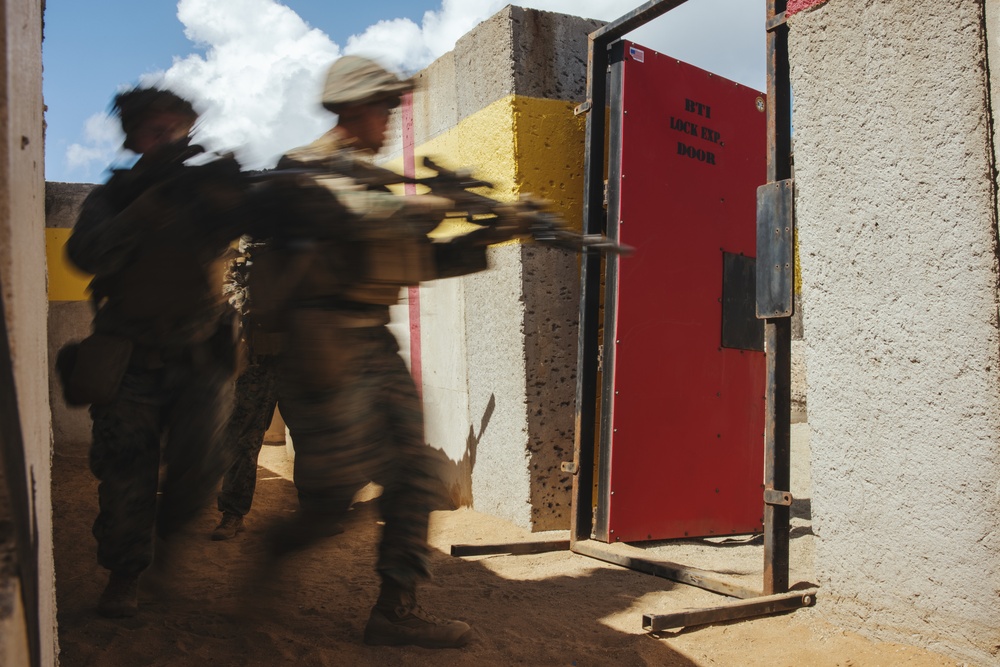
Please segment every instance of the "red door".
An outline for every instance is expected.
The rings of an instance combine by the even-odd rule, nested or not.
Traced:
[[[612,67],[611,151],[609,170],[609,232],[638,249],[633,256],[610,262],[605,303],[604,379],[596,534],[603,541],[634,541],[758,532],[762,530],[762,503],[765,361],[762,346],[762,324],[753,314],[756,188],[766,181],[766,112],[762,93],[626,41]]]

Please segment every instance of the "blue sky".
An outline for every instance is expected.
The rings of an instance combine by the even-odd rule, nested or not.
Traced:
[[[205,51],[185,36],[184,27],[177,17],[177,2],[170,0],[46,0],[43,52],[47,137],[46,180],[85,181],[98,178],[106,165],[70,170],[66,163],[65,154],[69,144],[80,141],[86,118],[106,109],[119,86],[136,84],[141,74],[169,68],[175,57]],[[283,4],[293,10],[311,26],[321,29],[339,44],[381,20],[403,17],[418,23],[427,10],[439,7],[439,3],[408,0],[385,0],[349,3],[336,0],[283,0]]]
[[[89,182],[102,180],[107,164],[119,158],[120,133],[105,115],[111,98],[120,87],[159,80],[191,97],[204,112],[200,139],[211,147],[234,149],[247,166],[264,166],[281,152],[310,139],[330,121],[311,103],[316,93],[316,80],[330,61],[346,52],[373,55],[395,70],[417,71],[454,46],[454,40],[506,4],[503,0],[394,0],[359,2],[324,0],[46,0],[43,54],[47,132],[46,180]],[[763,0],[693,0],[632,36],[637,41],[748,85],[763,87]],[[641,4],[641,0],[527,0],[523,6],[611,20]]]

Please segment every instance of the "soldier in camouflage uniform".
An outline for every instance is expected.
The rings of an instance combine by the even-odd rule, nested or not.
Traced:
[[[440,222],[452,202],[428,195],[403,197],[363,186],[343,173],[323,173],[330,160],[370,160],[383,144],[391,111],[413,86],[365,58],[345,56],[330,67],[323,96],[324,107],[339,115],[337,126],[311,144],[288,153],[279,164],[274,186],[285,236],[272,239],[277,253],[283,246],[290,257],[277,271],[251,271],[251,293],[259,301],[260,289],[273,290],[282,277],[302,276],[284,296],[269,296],[267,301],[282,305],[286,339],[278,370],[283,415],[295,445],[294,479],[300,500],[299,514],[272,534],[277,553],[304,546],[334,531],[356,492],[371,480],[384,487],[379,503],[384,525],[376,563],[382,586],[364,632],[365,643],[387,645],[414,644],[426,647],[456,647],[466,644],[472,631],[464,622],[439,619],[423,611],[416,603],[416,585],[428,575],[427,529],[430,510],[439,504],[439,484],[424,438],[421,400],[387,325],[390,305],[398,302],[400,287],[486,268],[485,246],[519,234],[523,229],[483,229],[447,242],[433,243],[426,235]]]
[[[131,170],[119,170],[87,197],[67,245],[68,258],[79,268],[95,275],[90,286],[95,309],[94,333],[80,345],[73,372],[94,368],[90,383],[116,379],[107,390],[90,396],[93,425],[90,465],[99,482],[99,514],[92,529],[98,544],[98,562],[110,571],[109,582],[100,599],[98,611],[109,618],[136,615],[138,577],[152,562],[155,531],[159,549],[208,501],[228,461],[220,439],[231,409],[235,358],[234,313],[222,297],[223,256],[243,219],[237,208],[244,192],[237,162],[226,158],[191,167],[185,162],[202,150],[188,142],[188,135],[198,116],[188,101],[168,91],[148,87],[118,94],[113,107],[126,134],[125,147],[142,156]],[[159,481],[161,462],[166,470]]]
[[[248,312],[247,273],[252,263],[254,247],[261,247],[244,237],[239,244],[243,255],[232,262],[223,291],[228,294],[230,303],[241,317],[246,364],[235,383],[235,404],[226,433],[228,448],[235,459],[225,474],[216,505],[223,516],[211,536],[213,540],[226,540],[234,537],[244,529],[243,518],[251,508],[257,477],[257,462],[260,450],[278,401],[276,354],[280,335],[261,332],[253,324]]]

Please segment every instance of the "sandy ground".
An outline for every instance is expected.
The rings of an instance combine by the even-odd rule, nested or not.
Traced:
[[[212,542],[208,537],[218,516],[208,507],[178,547],[168,591],[140,588],[140,615],[134,619],[110,621],[97,616],[94,606],[107,576],[95,563],[95,545],[89,529],[96,512],[96,484],[86,467],[86,448],[58,447],[53,466],[53,487],[60,663],[64,667],[298,665],[303,667],[345,665],[574,665],[738,666],[925,667],[960,664],[934,653],[893,644],[875,643],[827,624],[816,607],[773,616],[651,635],[641,630],[642,615],[721,605],[729,598],[564,551],[528,556],[486,556],[459,560],[448,555],[451,545],[568,538],[565,533],[532,534],[503,521],[467,509],[433,514],[431,530],[435,579],[421,590],[421,602],[431,611],[470,622],[476,635],[469,646],[457,650],[369,647],[360,642],[364,624],[378,589],[373,568],[378,527],[376,503],[370,500],[357,503],[344,533],[289,559],[280,571],[261,572],[262,536],[267,523],[295,506],[289,459],[284,447],[265,446],[261,453],[257,495],[246,532],[228,542]],[[644,546],[646,556],[709,569],[734,582],[759,589],[763,556],[759,540],[716,544],[699,541]],[[798,499],[793,510],[792,583],[812,583],[813,539],[809,525],[807,466],[797,466],[792,490]],[[807,425],[793,426],[795,460],[808,461]]]

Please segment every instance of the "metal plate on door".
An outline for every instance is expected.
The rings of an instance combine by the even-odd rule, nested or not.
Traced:
[[[789,317],[793,314],[794,270],[793,180],[788,179],[759,186],[757,193],[757,245],[756,315],[760,319]]]

